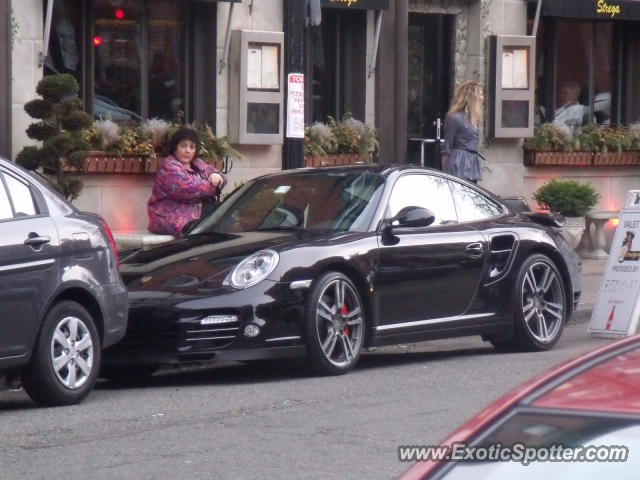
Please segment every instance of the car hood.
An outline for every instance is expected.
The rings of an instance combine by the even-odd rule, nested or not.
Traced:
[[[221,286],[229,271],[245,258],[255,252],[264,249],[273,249],[279,252],[292,248],[319,242],[328,244],[334,237],[345,236],[345,232],[297,231],[259,231],[225,234],[221,233],[201,234],[180,239],[164,244],[144,248],[124,258],[120,265],[120,270],[123,280],[130,290],[147,290],[182,291],[186,288],[200,286],[207,282],[209,288]]]

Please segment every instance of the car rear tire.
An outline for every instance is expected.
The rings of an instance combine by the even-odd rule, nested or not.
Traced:
[[[361,354],[364,343],[366,324],[364,306],[357,289],[353,282],[344,274],[337,272],[329,272],[324,274],[315,281],[311,290],[307,308],[306,333],[309,366],[316,372],[325,375],[337,375],[346,373],[355,366]]]
[[[514,345],[517,349],[527,351],[539,351],[551,349],[558,341],[562,333],[568,313],[568,308],[563,279],[555,263],[548,256],[541,254],[536,254],[529,257],[521,267],[516,279],[513,302],[514,306]]]
[[[101,351],[100,339],[93,318],[82,305],[72,301],[61,301],[52,306],[46,316],[34,348],[30,364],[23,372],[22,381],[25,390],[36,403],[43,405],[70,405],[79,403],[90,393],[96,381],[100,365]]]

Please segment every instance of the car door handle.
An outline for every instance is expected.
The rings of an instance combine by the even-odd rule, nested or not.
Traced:
[[[24,244],[27,245],[34,247],[40,246],[51,241],[51,238],[48,236],[41,236],[35,233],[31,233],[28,238],[24,240]]]
[[[465,249],[466,255],[472,258],[478,258],[482,256],[483,254],[483,248],[482,244],[478,242],[479,243],[474,243],[467,245]]]

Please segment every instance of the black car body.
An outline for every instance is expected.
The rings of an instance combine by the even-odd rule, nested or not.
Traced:
[[[100,350],[120,340],[127,329],[128,295],[117,269],[117,258],[111,234],[102,218],[94,214],[79,212],[49,187],[46,181],[5,160],[0,159],[0,372],[7,376],[22,372],[22,381],[27,391],[37,402],[47,404],[62,404],[77,403],[87,395],[95,383],[100,365]]]
[[[316,369],[326,373],[341,373],[354,366],[362,348],[464,335],[481,335],[499,348],[547,349],[554,345],[579,296],[580,259],[567,248],[556,231],[516,213],[487,191],[441,172],[412,166],[362,166],[285,171],[248,182],[184,237],[169,243],[136,251],[122,260],[121,272],[130,292],[129,332],[123,341],[105,352],[106,363],[135,365],[218,360],[246,360],[307,355]]]

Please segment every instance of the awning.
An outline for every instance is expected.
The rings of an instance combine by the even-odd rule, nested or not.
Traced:
[[[543,0],[543,15],[559,17],[610,20],[640,20],[640,0]]]
[[[321,0],[321,6],[328,8],[362,9],[373,10],[388,10],[388,0]]]

